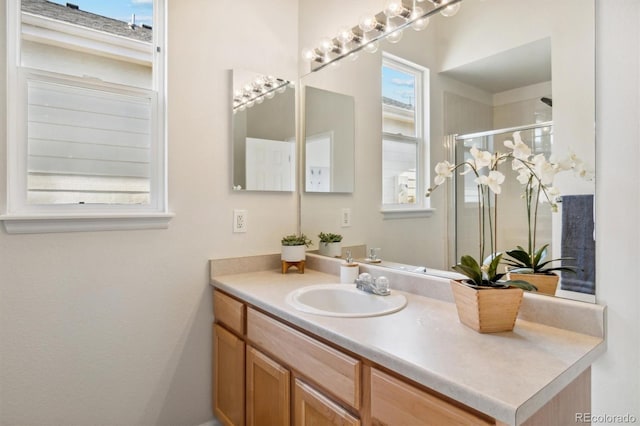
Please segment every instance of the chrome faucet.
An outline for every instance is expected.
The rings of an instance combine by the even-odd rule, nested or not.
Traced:
[[[365,292],[381,296],[385,296],[390,295],[389,285],[389,281],[386,277],[382,276],[378,277],[374,279],[369,273],[363,273],[355,280],[356,288]]]

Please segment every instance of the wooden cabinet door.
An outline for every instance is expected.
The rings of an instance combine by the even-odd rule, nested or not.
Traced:
[[[246,372],[247,376],[246,385],[246,414],[248,426],[289,426],[290,420],[290,372],[279,364],[251,346],[247,346],[246,361]]]
[[[492,425],[496,423],[491,419],[482,417],[478,414],[466,410],[440,398],[399,380],[372,367],[371,372],[371,416],[373,425],[387,425],[391,426],[416,425],[426,426],[459,425],[477,426],[484,425]]]
[[[217,324],[213,324],[213,331],[213,403],[214,412],[218,419],[226,425],[243,426],[245,421],[244,389],[245,385],[245,343],[237,337]]]
[[[360,426],[360,421],[345,410],[330,400],[308,385],[296,378],[294,390],[294,426]]]

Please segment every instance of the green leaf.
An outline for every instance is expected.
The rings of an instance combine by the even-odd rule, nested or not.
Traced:
[[[488,272],[488,277],[490,281],[495,281],[496,279],[496,272],[499,264],[502,257],[502,254],[497,254],[493,259],[489,265]]]
[[[557,267],[547,268],[546,267],[545,272],[557,271],[561,271],[575,273],[579,270],[579,268],[572,266],[559,266]]]
[[[506,284],[512,287],[517,287],[527,291],[538,291],[537,287],[533,285],[527,281],[521,280],[510,280],[503,282]]]
[[[531,258],[528,253],[524,250],[519,249],[515,250],[507,251],[506,254],[517,261],[515,262],[512,261],[511,266],[532,267]]]
[[[547,250],[546,250],[549,244],[546,244],[538,250],[534,252],[534,257],[532,263],[534,267],[539,263],[541,259],[542,259],[546,256]]]
[[[466,276],[477,285],[482,285],[482,271],[479,264],[477,262],[473,257],[467,255],[461,256],[461,261],[456,265],[452,266],[452,269]]]

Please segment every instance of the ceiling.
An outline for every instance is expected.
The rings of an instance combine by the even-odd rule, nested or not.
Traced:
[[[551,38],[545,38],[472,62],[442,72],[442,74],[462,82],[494,94],[517,88],[547,81],[551,81]]]

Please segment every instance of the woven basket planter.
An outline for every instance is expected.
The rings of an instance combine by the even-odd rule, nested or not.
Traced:
[[[519,288],[506,288],[502,289],[490,288],[475,289],[458,281],[450,280],[460,322],[480,333],[493,333],[513,330],[523,295],[523,290]]]

